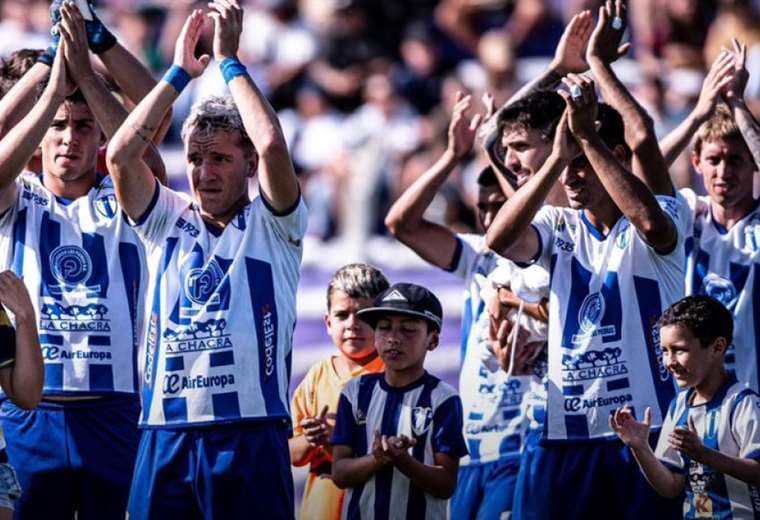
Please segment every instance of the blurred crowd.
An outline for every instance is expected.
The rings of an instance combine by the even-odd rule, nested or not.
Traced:
[[[489,92],[499,107],[524,83],[544,70],[570,17],[581,10],[598,8],[599,0],[248,0],[240,57],[277,110],[310,208],[310,234],[322,240],[339,237],[357,244],[384,230],[382,219],[393,200],[440,155],[446,144],[446,131],[457,90],[468,91],[477,99]],[[747,69],[760,71],[760,0],[630,0],[630,52],[614,67],[654,119],[658,135],[662,137],[689,113],[698,98],[706,70],[732,36],[748,45]],[[144,62],[158,78],[171,63],[174,46],[183,22],[193,8],[204,8],[205,3],[188,0],[103,0],[95,2],[99,15],[123,45]],[[0,57],[20,48],[46,48],[50,37],[49,0],[0,0]],[[428,218],[462,231],[474,229],[475,177],[487,160],[477,151],[449,179],[429,210]],[[174,110],[174,124],[163,147],[181,157],[179,130],[194,101],[211,93],[222,93],[226,89],[220,74],[208,73],[184,92]],[[674,165],[673,178],[682,186],[702,187],[695,180],[686,154]],[[760,74],[753,73],[745,97],[756,116],[760,114]],[[173,185],[185,186],[183,161],[167,162]],[[202,38],[203,52],[210,52],[212,27],[209,23]]]

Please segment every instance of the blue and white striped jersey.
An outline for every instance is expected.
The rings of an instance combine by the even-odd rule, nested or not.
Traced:
[[[703,294],[716,298],[733,313],[735,323],[733,343],[729,346],[725,360],[727,368],[736,372],[739,380],[747,382],[754,391],[760,390],[760,357],[758,353],[760,346],[760,200],[756,201],[755,208],[730,229],[726,229],[713,219],[711,210],[697,216],[696,205],[700,203],[709,208],[709,197],[699,197],[689,188],[680,191],[689,203],[693,223],[690,227],[686,245],[687,262],[686,277],[686,295]]]
[[[148,211],[135,228],[145,243],[149,261],[148,317],[141,426],[158,428],[265,419],[289,420],[288,399],[292,337],[296,319],[296,293],[307,215],[302,199],[281,217],[274,214],[262,197],[257,197],[240,211],[222,231],[207,226],[198,210],[181,195],[159,184]]]
[[[404,435],[416,438],[416,445],[410,449],[410,454],[419,461],[428,465],[434,464],[434,453],[444,453],[457,460],[467,453],[462,433],[462,410],[460,401],[453,387],[426,373],[417,381],[402,388],[392,387],[386,383],[383,373],[365,375],[350,381],[341,393],[332,441],[332,445],[344,445],[352,448],[354,458],[370,454],[375,431],[388,436]],[[403,519],[445,519],[447,512],[447,500],[435,498],[413,485],[409,478],[392,466],[387,466],[361,486],[349,489],[343,503],[342,519],[372,518],[376,520]]]
[[[696,430],[706,447],[730,456],[748,459],[760,459],[760,396],[732,377],[709,402],[698,405],[691,404],[694,394],[694,389],[687,389],[679,393],[672,401],[664,421],[655,452],[657,458],[673,471],[686,474],[686,495],[684,501],[684,519],[707,518],[722,519],[737,518],[757,518],[760,514],[760,489],[729,475],[717,472],[710,467],[693,460],[669,445],[668,436],[677,427],[687,428],[689,417],[693,420]]]
[[[464,434],[469,454],[462,459],[461,465],[487,463],[508,458],[519,458],[525,427],[523,398],[529,386],[528,377],[514,377],[509,380],[488,349],[488,328],[489,322],[486,299],[494,292],[489,276],[499,268],[509,272],[518,268],[510,261],[499,256],[487,249],[484,235],[459,234],[457,253],[453,273],[465,281],[465,299],[462,323],[461,349],[461,367],[459,385],[464,415]]]
[[[16,181],[17,202],[0,217],[0,236],[4,236],[9,246],[0,252],[0,265],[10,268],[19,276],[23,276],[39,319],[38,326],[45,367],[44,395],[76,395],[138,392],[138,352],[143,330],[143,306],[147,281],[145,251],[137,235],[127,222],[117,203],[111,177],[101,177],[87,195],[71,201],[66,201],[51,194],[37,178],[26,175]]]
[[[659,203],[674,222],[678,235],[677,245],[670,254],[660,255],[649,246],[626,218],[621,217],[606,236],[592,226],[582,211],[546,206],[540,210],[532,222],[542,241],[537,261],[550,271],[551,279],[547,407],[545,438],[551,441],[581,440],[615,436],[608,424],[608,414],[617,407],[628,405],[641,412],[649,405],[653,411],[653,426],[658,427],[676,388],[662,362],[656,323],[663,309],[683,296],[684,234],[689,213],[682,199],[658,195]]]

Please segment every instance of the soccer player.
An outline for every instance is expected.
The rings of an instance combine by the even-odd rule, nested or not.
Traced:
[[[307,213],[281,130],[273,110],[237,58],[243,13],[236,1],[210,3],[214,27],[213,54],[233,96],[207,98],[194,107],[182,130],[193,202],[156,182],[142,158],[159,124],[185,85],[205,70],[211,57],[193,55],[206,15],[196,9],[186,21],[176,45],[174,64],[161,82],[139,103],[111,141],[107,156],[118,199],[147,248],[150,269],[148,324],[143,384],[141,425],[143,429],[129,506],[130,518],[178,517],[233,518],[243,517],[290,518],[294,516],[292,476],[287,442],[290,420],[287,395],[293,330],[296,318],[295,300]],[[248,182],[258,171],[259,196],[249,201]]]
[[[745,104],[743,95],[749,75],[745,65],[747,47],[734,40],[732,51],[727,50],[719,56],[704,82],[700,102],[684,123],[663,141],[669,157],[677,156],[690,137],[696,134],[691,157],[693,167],[702,178],[708,196],[697,196],[689,187],[681,190],[689,205],[691,216],[690,232],[686,244],[687,251],[686,294],[704,294],[716,298],[732,312],[735,322],[733,340],[728,346],[725,358],[725,366],[756,391],[760,390],[760,375],[758,349],[760,345],[760,269],[760,200],[753,198],[753,178],[760,168],[760,128]]]
[[[73,518],[75,514],[97,518],[124,518],[139,436],[137,421],[139,410],[137,356],[143,320],[141,310],[145,290],[145,253],[135,232],[128,226],[118,205],[111,180],[96,170],[98,147],[115,131],[127,113],[91,68],[84,19],[72,3],[61,6],[61,43],[52,66],[49,80],[36,105],[0,140],[0,241],[9,245],[0,249],[0,263],[23,277],[33,299],[45,364],[44,400],[35,411],[22,410],[6,399],[1,406],[10,460],[16,467],[24,492],[17,504],[18,515],[25,518]],[[17,178],[39,145],[42,158],[42,175]]]
[[[0,274],[0,386],[7,397],[22,409],[33,409],[40,401],[42,394],[44,371],[36,324],[35,313],[29,294],[21,279],[10,271],[5,271]],[[14,468],[9,462],[3,432],[0,427],[0,520],[10,520],[13,516],[14,502],[20,496],[21,490]],[[15,324],[15,329],[9,319],[4,307],[12,312]],[[21,465],[27,461],[19,461]]]
[[[639,517],[644,511],[668,516],[667,504],[655,504],[656,498],[626,456],[621,444],[609,441],[614,435],[604,417],[625,402],[638,409],[651,405],[658,426],[675,391],[656,353],[658,345],[653,327],[664,306],[682,296],[685,212],[676,197],[656,196],[627,167],[632,155],[625,142],[624,123],[619,113],[605,105],[597,105],[593,81],[572,74],[564,80],[573,95],[562,92],[567,108],[554,139],[554,150],[542,168],[505,203],[487,234],[488,246],[516,262],[538,263],[551,272],[549,319],[548,401],[544,444],[536,448],[532,474],[538,477],[515,496],[515,516],[523,518],[581,517],[588,518],[608,517],[611,512]],[[564,186],[571,208],[543,206],[544,198],[558,179]],[[592,59],[597,49],[592,44],[589,49]]]
[[[609,419],[610,425],[622,441],[630,447],[644,475],[654,489],[663,496],[678,498],[686,491],[683,504],[683,517],[687,519],[706,518],[755,518],[760,511],[756,492],[760,478],[760,397],[725,368],[724,359],[732,338],[734,324],[732,315],[719,301],[707,296],[689,296],[675,303],[664,312],[659,322],[663,362],[682,391],[672,400],[662,427],[656,449],[652,450],[648,441],[652,414],[648,407],[644,412],[643,421],[638,421],[629,407],[618,409]]]
[[[337,271],[330,280],[327,291],[327,312],[324,319],[329,335],[340,352],[312,366],[294,392],[292,403],[294,430],[293,437],[289,439],[291,460],[295,466],[309,465],[309,473],[306,483],[301,507],[300,518],[340,519],[344,493],[328,477],[332,471],[332,450],[330,439],[341,391],[350,379],[366,374],[383,371],[384,366],[374,346],[374,332],[367,323],[359,319],[357,314],[360,310],[371,306],[375,298],[390,285],[380,270],[368,264],[348,264]]]
[[[364,375],[349,382],[341,395],[332,439],[334,456],[333,479],[339,487],[349,489],[343,505],[343,518],[373,518],[377,520],[433,518],[446,518],[447,500],[455,490],[459,458],[467,453],[462,433],[462,406],[454,389],[423,369],[426,353],[437,348],[442,321],[442,308],[437,298],[427,289],[413,284],[399,283],[392,286],[376,298],[374,306],[360,311],[358,315],[375,329],[375,346],[386,367],[384,373]]]
[[[427,220],[423,216],[436,192],[459,162],[471,151],[480,115],[469,116],[471,98],[460,93],[453,112],[448,134],[448,147],[440,159],[411,185],[392,206],[386,218],[386,224],[394,236],[430,263],[460,277],[465,283],[465,300],[461,341],[462,367],[459,385],[465,412],[465,435],[470,454],[462,462],[457,492],[452,500],[452,515],[459,517],[496,517],[511,510],[512,492],[517,471],[523,431],[522,396],[527,388],[518,378],[507,384],[506,373],[496,367],[487,366],[488,358],[479,344],[487,343],[488,315],[483,294],[489,289],[488,275],[501,263],[510,263],[486,248],[484,235],[455,233],[445,227]],[[487,230],[506,199],[493,170],[488,166],[478,177],[478,218],[482,229]],[[527,305],[528,314],[538,315],[537,305]],[[506,115],[522,113],[519,107]]]

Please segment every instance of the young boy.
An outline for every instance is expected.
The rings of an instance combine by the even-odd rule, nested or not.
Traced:
[[[0,272],[0,386],[8,398],[21,408],[28,409],[35,408],[41,399],[44,375],[42,356],[37,331],[35,314],[28,291],[21,280],[10,271]],[[9,464],[4,436],[0,428],[0,520],[10,520],[13,516],[14,502],[21,494],[21,489],[13,467]],[[4,307],[12,312],[16,325],[14,330]]]
[[[423,367],[426,354],[438,346],[442,320],[442,305],[429,290],[413,284],[400,283],[390,287],[375,300],[375,305],[357,313],[375,329],[375,346],[385,365],[385,373],[365,375],[349,382],[340,397],[336,422],[332,438],[334,462],[332,476],[336,486],[349,489],[344,502],[342,515],[344,519],[371,518],[378,520],[406,518],[445,518],[448,499],[456,487],[459,460],[467,451],[462,432],[463,419],[461,401],[452,387],[426,372]]]
[[[618,409],[610,418],[610,425],[624,443],[630,447],[644,475],[655,490],[663,496],[676,498],[686,489],[683,510],[684,518],[754,518],[760,511],[756,487],[760,482],[760,397],[729,373],[724,366],[724,355],[733,335],[733,321],[731,313],[717,300],[706,296],[689,296],[675,303],[664,312],[659,323],[664,365],[669,369],[681,391],[672,401],[662,427],[654,453],[647,442],[652,415],[650,408],[645,409],[643,422],[636,421],[632,408]]]
[[[330,280],[327,290],[327,312],[324,318],[327,331],[340,352],[312,366],[294,393],[291,407],[293,416],[294,436],[288,441],[292,463],[298,467],[309,463],[310,469],[303,495],[300,519],[316,518],[328,520],[339,519],[345,492],[335,486],[329,476],[331,472],[332,459],[330,437],[340,394],[347,382],[354,377],[383,370],[383,364],[374,347],[374,332],[368,324],[357,317],[357,312],[372,305],[374,298],[388,287],[389,283],[381,271],[367,264],[349,264],[339,269]]]

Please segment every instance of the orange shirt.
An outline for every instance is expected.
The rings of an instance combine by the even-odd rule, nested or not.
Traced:
[[[385,369],[383,363],[379,357],[368,364],[355,370],[349,378],[341,379],[334,366],[335,355],[312,366],[294,392],[291,409],[293,420],[294,436],[303,435],[303,431],[299,424],[304,418],[318,416],[324,406],[328,406],[327,418],[330,423],[334,425],[340,394],[347,382],[352,378],[370,373],[381,372]],[[317,519],[340,520],[344,491],[335,486],[329,477],[331,473],[332,455],[322,447],[313,450],[308,459],[310,468],[303,495],[300,519],[305,520]]]

